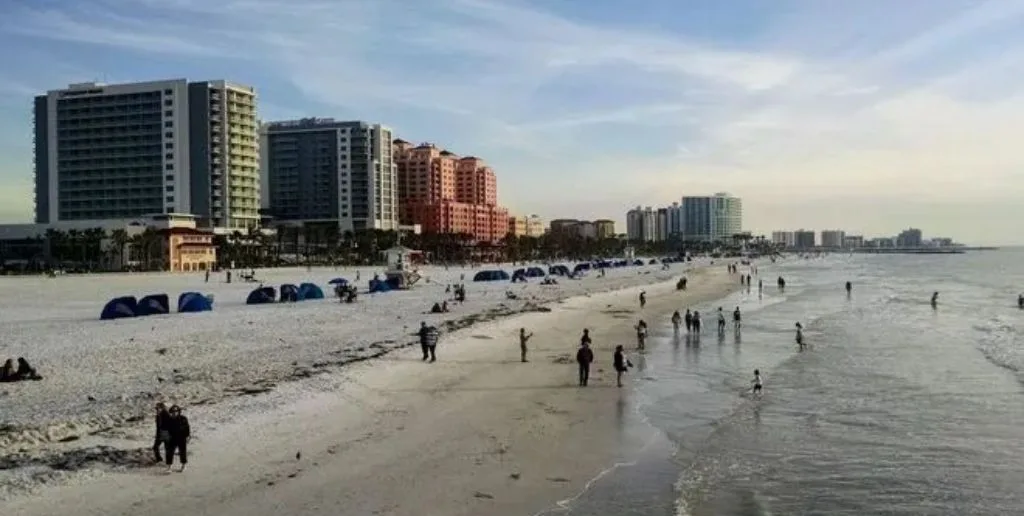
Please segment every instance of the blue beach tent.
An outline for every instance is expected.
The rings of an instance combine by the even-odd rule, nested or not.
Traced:
[[[369,293],[378,293],[389,292],[392,290],[392,286],[385,280],[376,279],[374,280],[370,280],[369,285]]]
[[[541,278],[546,276],[546,274],[542,268],[538,267],[530,267],[526,269],[526,277],[537,278]]]
[[[138,300],[135,311],[136,316],[144,316],[164,314],[169,314],[169,300],[167,294],[155,294],[145,296]]]
[[[476,273],[473,279],[474,282],[494,281],[507,281],[511,278],[506,271],[498,269],[491,270],[483,270]]]
[[[299,295],[299,300],[323,299],[324,295],[322,290],[318,285],[307,282],[300,284],[298,293]]]
[[[263,288],[258,288],[251,291],[247,298],[246,303],[248,305],[272,303],[276,301],[276,290],[272,287],[261,287]]]
[[[185,292],[178,297],[178,313],[190,313],[212,311],[212,301],[206,296],[197,292]]]
[[[566,265],[562,264],[556,264],[558,265],[553,265],[549,267],[549,273],[553,275],[564,276],[570,276],[571,273]]]
[[[293,284],[284,284],[279,287],[280,295],[279,302],[296,302],[302,299],[300,296],[300,288]]]
[[[104,306],[100,316],[100,320],[107,320],[132,317],[136,317],[136,312],[137,302],[135,297],[131,296],[125,296],[112,299]]]

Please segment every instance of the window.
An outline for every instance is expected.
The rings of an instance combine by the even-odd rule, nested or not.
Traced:
[[[165,189],[167,193],[168,192],[173,192],[174,190],[174,186],[172,185],[167,185]]]
[[[169,142],[167,143],[165,143],[165,149],[170,150],[174,149],[173,148],[173,143]]]
[[[166,202],[174,202],[174,196],[167,196],[166,198]]]
[[[164,116],[167,117],[172,117],[173,115],[173,111],[169,110],[165,110],[164,112]]]
[[[166,153],[165,155],[165,159],[172,160],[173,160],[174,156],[174,154],[172,153]]]
[[[173,126],[173,121],[165,121],[164,123],[164,127],[167,128],[172,128]]]
[[[163,93],[165,94],[163,95],[171,95],[173,94],[173,90],[169,89],[165,89]]]
[[[164,101],[164,106],[167,107],[172,107],[173,105],[173,100],[169,99],[168,99]]]
[[[174,168],[173,163],[167,163],[165,166],[165,170],[172,171],[170,170],[174,170]],[[169,179],[171,179],[174,177],[172,176],[168,176]]]
[[[173,181],[174,180],[174,176],[172,175],[166,175],[165,178],[165,180],[169,181]]]
[[[165,132],[164,136],[167,138],[172,138],[174,137],[174,133],[172,132]]]

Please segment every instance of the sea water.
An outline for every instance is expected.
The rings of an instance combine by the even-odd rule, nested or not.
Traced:
[[[674,333],[666,313],[653,325],[649,348],[630,375],[633,389],[615,410],[632,415],[634,423],[653,426],[656,437],[629,462],[594,481],[583,495],[545,514],[598,515],[684,515],[905,514],[909,515],[1024,514],[1024,311],[1017,308],[1017,295],[1024,290],[1024,250],[1004,250],[950,255],[839,255],[810,259],[795,258],[760,267],[751,289],[710,304],[680,308],[700,309],[706,327],[701,337]],[[755,368],[764,376],[764,396],[749,395]],[[803,323],[808,349],[799,351],[795,341],[794,323]],[[729,324],[723,336],[717,333],[715,311],[721,305]],[[731,313],[738,306],[743,314],[742,330],[734,331]],[[934,291],[940,292],[937,308],[928,302]],[[787,280],[784,291],[775,286],[779,275]],[[844,289],[846,280],[854,285],[850,296]],[[758,294],[757,280],[764,281],[764,293]]]

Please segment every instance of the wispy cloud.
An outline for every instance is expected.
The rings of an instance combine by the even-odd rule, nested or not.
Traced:
[[[1024,0],[807,3],[766,20],[747,20],[747,34],[723,25],[717,32],[705,26],[713,23],[679,4],[680,20],[644,20],[631,3],[612,0],[584,18],[555,12],[557,5],[527,0],[238,0],[98,0],[79,7],[46,8],[23,4],[0,19],[0,35],[7,41],[51,47],[57,61],[70,61],[98,48],[111,55],[171,61],[193,73],[255,76],[271,116],[316,115],[381,119],[412,139],[433,139],[463,152],[484,153],[502,172],[502,197],[517,209],[572,216],[563,192],[585,186],[590,207],[610,217],[634,202],[668,202],[684,192],[731,190],[748,198],[747,209],[758,230],[793,224],[807,214],[779,207],[838,192],[860,198],[894,199],[909,196],[936,201],[1024,193],[1024,181],[1015,172],[1024,161],[1024,150],[1014,143],[1024,115],[1017,93],[1024,84]],[[37,84],[18,78],[0,84],[0,88],[25,93]],[[94,57],[95,74],[131,75]],[[632,15],[628,24],[616,17],[615,8]],[[686,27],[703,24],[699,37]],[[746,16],[739,2],[733,19]],[[162,75],[183,76],[177,68]]]

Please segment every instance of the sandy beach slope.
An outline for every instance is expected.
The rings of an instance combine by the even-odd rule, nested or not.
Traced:
[[[32,495],[5,501],[5,513],[32,516],[60,514],[91,515],[211,515],[230,516],[289,515],[534,515],[585,490],[586,484],[621,458],[621,450],[637,445],[646,436],[623,431],[623,407],[628,405],[631,388],[616,389],[610,365],[614,345],[634,346],[633,325],[640,316],[636,295],[645,287],[650,301],[642,316],[651,321],[666,317],[669,312],[721,297],[736,287],[724,270],[716,267],[691,273],[690,290],[680,294],[668,283],[577,297],[553,305],[550,313],[532,313],[481,323],[446,336],[439,346],[437,364],[421,363],[418,349],[403,349],[373,361],[354,364],[318,379],[315,390],[298,382],[281,387],[278,394],[294,397],[288,405],[262,413],[234,414],[233,419],[195,437],[189,471],[166,475],[158,467],[111,473],[71,485],[46,487]],[[586,326],[592,330],[597,361],[590,388],[577,388],[573,359],[580,331]],[[520,326],[534,332],[529,363],[519,363],[516,334]],[[202,428],[193,410],[193,423]]]

